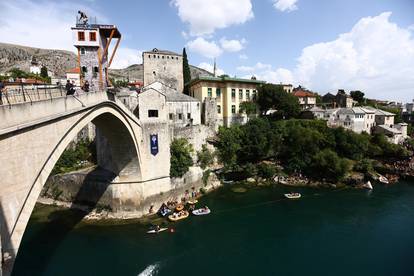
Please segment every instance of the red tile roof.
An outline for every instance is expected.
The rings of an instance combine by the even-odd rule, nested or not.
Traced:
[[[314,97],[316,96],[312,93],[308,91],[300,90],[296,90],[298,91],[294,91],[293,94],[294,96],[299,97]]]
[[[73,68],[67,71],[67,73],[71,73],[78,74],[80,73],[80,68],[78,67],[74,68]]]

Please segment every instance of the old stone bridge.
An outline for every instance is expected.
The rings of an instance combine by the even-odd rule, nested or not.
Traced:
[[[116,185],[117,189],[113,196],[119,198],[120,204],[124,201],[128,204],[141,198],[161,193],[170,189],[169,166],[170,159],[168,126],[164,124],[151,125],[143,127],[138,119],[110,93],[102,92],[96,92],[76,96],[62,97],[34,102],[0,106],[0,223],[1,245],[4,275],[9,274],[27,224],[39,195],[55,164],[65,149],[83,127],[92,122],[105,142],[104,146],[97,145],[98,165],[103,168],[114,173],[117,177],[111,182],[124,185]],[[157,154],[151,154],[150,139],[157,135],[159,148]]]

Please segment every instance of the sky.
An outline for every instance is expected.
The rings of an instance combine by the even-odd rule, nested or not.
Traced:
[[[198,66],[211,71],[216,60],[219,74],[249,78],[253,75],[259,79],[274,83],[290,83],[296,86],[301,85],[323,95],[328,92],[335,93],[338,89],[361,90],[370,98],[407,102],[414,100],[414,0],[212,0],[48,0],[0,0],[0,42],[43,48],[62,49],[74,51],[70,27],[74,25],[77,11],[83,10],[91,17],[96,17],[99,23],[117,25],[122,34],[122,41],[112,66],[114,68],[123,68],[136,63],[141,63],[143,51],[155,48],[171,50],[180,53],[186,48],[190,64]]]

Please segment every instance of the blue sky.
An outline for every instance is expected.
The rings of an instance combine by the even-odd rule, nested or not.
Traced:
[[[46,48],[55,48],[72,50],[70,28],[78,9],[84,10],[91,16],[97,16],[99,22],[116,24],[123,35],[122,46],[113,65],[117,68],[140,62],[141,51],[151,49],[155,47],[180,52],[186,46],[191,64],[211,70],[215,57],[221,73],[243,77],[254,75],[267,81],[301,84],[322,94],[342,88],[349,90],[362,89],[369,97],[403,101],[411,101],[414,96],[414,1],[410,0],[349,0],[345,1],[325,0],[170,0],[133,1],[87,0],[82,1],[22,0],[6,1],[0,0],[0,9],[7,11],[0,21],[0,41]]]

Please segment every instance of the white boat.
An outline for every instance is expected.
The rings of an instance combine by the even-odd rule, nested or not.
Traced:
[[[289,199],[297,199],[301,198],[301,194],[299,193],[288,193],[283,195],[285,196],[285,197]]]
[[[380,175],[378,180],[380,180],[378,181],[385,184],[389,184],[389,180],[385,177],[381,175]]]
[[[363,188],[370,189],[368,190],[373,190],[373,187],[370,181],[369,181],[363,185]]]
[[[208,208],[200,208],[202,209],[197,209],[192,211],[192,214],[197,216],[206,215],[210,214],[211,212],[212,211]]]
[[[148,234],[156,234],[160,232],[162,232],[168,230],[168,228],[159,228],[161,229],[156,230],[158,229],[155,229],[147,231]]]

